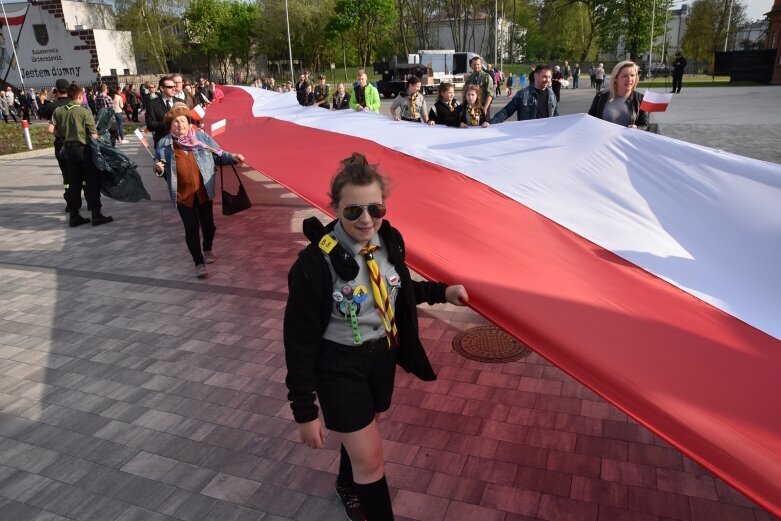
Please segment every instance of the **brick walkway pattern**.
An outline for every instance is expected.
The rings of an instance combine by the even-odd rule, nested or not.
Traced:
[[[101,227],[67,228],[56,163],[50,155],[0,163],[0,516],[5,521],[221,521],[342,520],[344,516],[333,489],[339,451],[331,436],[325,449],[313,451],[299,443],[286,399],[284,359],[281,328],[286,296],[286,273],[302,243],[301,220],[317,212],[275,183],[245,168],[254,208],[233,217],[217,216],[216,262],[205,280],[194,279],[178,214],[166,197],[163,182],[141,168],[153,201],[130,205],[105,200],[105,208],[117,221]],[[487,322],[469,310],[442,305],[420,308],[422,335],[440,379],[428,384],[399,371],[393,406],[380,422],[397,520],[447,521],[768,521],[768,514],[537,355],[507,365],[466,361],[451,349],[452,338],[461,331]],[[149,161],[136,142],[121,147],[144,166]]]

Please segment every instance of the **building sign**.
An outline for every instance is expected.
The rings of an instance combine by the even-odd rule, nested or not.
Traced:
[[[131,50],[128,55],[117,49],[133,49],[124,42],[130,42],[130,36],[127,32],[113,30],[113,16],[110,27],[84,27],[74,20],[95,20],[99,17],[91,17],[88,10],[96,8],[87,3],[63,1],[58,5],[32,0],[28,3],[6,4],[7,22],[0,11],[0,28],[3,32],[3,37],[0,41],[0,78],[20,88],[21,82],[42,88],[52,86],[58,77],[83,85],[91,84],[98,78],[100,65],[106,70],[110,69],[135,71],[135,61]],[[18,63],[14,60],[11,39],[15,43]]]

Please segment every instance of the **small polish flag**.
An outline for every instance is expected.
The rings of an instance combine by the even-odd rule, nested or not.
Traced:
[[[226,119],[223,119],[217,122],[216,122],[211,125],[211,134],[213,137],[223,133],[226,129]]]
[[[194,120],[199,121],[203,119],[205,117],[206,113],[204,109],[199,105],[196,105],[191,111],[191,115]]]
[[[15,26],[22,25],[25,19],[28,7],[28,4],[24,3],[21,7],[15,8],[9,8],[9,10],[5,12],[5,16],[0,19],[0,27],[6,25],[11,26]]]
[[[140,130],[140,129],[136,128],[134,132],[134,134],[139,140],[143,145],[144,147],[148,148],[149,146],[149,142]]]
[[[665,112],[672,98],[672,93],[662,93],[654,92],[650,90],[646,90],[639,109],[646,112]]]

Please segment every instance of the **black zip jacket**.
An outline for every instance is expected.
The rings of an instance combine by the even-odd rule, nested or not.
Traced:
[[[322,337],[328,325],[332,303],[333,280],[328,264],[318,245],[320,237],[307,233],[311,243],[301,251],[288,276],[289,295],[284,317],[283,334],[287,371],[286,384],[288,388],[288,396],[296,422],[304,423],[317,419],[319,410],[315,403],[316,378],[315,369],[322,344]],[[405,262],[405,250],[402,236],[385,220],[382,224],[378,233],[386,245],[389,262],[393,264],[401,280],[401,286],[396,300],[395,315],[399,338],[397,362],[403,369],[426,381],[437,379],[420,340],[416,305],[425,302],[433,304],[446,302],[445,293],[446,283],[413,281]],[[341,249],[340,259],[335,259],[336,249],[331,255],[336,273],[340,272],[339,262],[351,263],[357,267],[351,255]],[[330,222],[324,229],[316,218],[311,218],[304,222],[305,229],[315,221],[324,233],[330,233],[337,221]]]
[[[641,103],[644,96],[634,90],[631,95],[627,98],[626,103],[630,109],[632,115],[631,119],[638,128],[646,131],[649,123],[648,117],[648,113],[639,109]],[[596,95],[587,114],[601,119],[604,108],[610,97],[610,91],[605,91]]]
[[[429,120],[433,120],[436,124],[440,124],[452,127],[458,127],[460,122],[459,119],[460,109],[460,105],[456,102],[455,110],[450,110],[446,103],[441,100],[438,100],[429,112]]]

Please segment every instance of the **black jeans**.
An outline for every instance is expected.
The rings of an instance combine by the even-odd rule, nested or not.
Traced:
[[[84,197],[87,201],[88,209],[92,211],[100,211],[101,207],[100,191],[98,173],[92,161],[92,157],[89,145],[85,145],[77,142],[65,142],[62,151],[67,169],[66,178],[68,185],[66,192],[66,200],[71,211],[78,211],[82,205],[81,192],[84,185]]]
[[[181,204],[176,204],[185,229],[185,238],[188,249],[196,266],[204,263],[204,259],[201,248],[200,239],[200,231],[203,230],[203,251],[211,251],[216,230],[213,217],[213,203],[210,201],[203,203],[199,203],[196,195],[194,199],[193,207],[188,207]]]
[[[679,92],[681,91],[682,83],[682,77],[678,77],[674,76],[672,78],[672,87],[671,92]]]

